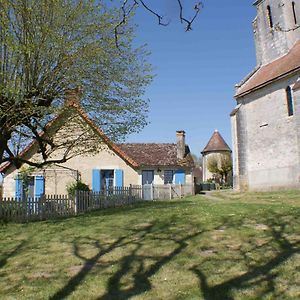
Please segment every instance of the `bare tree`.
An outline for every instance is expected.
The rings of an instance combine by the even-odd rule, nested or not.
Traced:
[[[150,3],[152,1],[140,0],[123,0],[121,7],[122,17],[120,21],[115,28],[115,33],[116,45],[119,46],[118,38],[120,31],[120,27],[126,23],[128,18],[131,14],[134,9],[139,7],[143,9],[147,12],[154,16],[160,26],[165,26],[169,25],[169,20],[167,20],[163,14],[159,12],[157,8],[157,4]],[[184,0],[171,0],[177,5],[178,11],[178,17],[181,23],[185,25],[185,30],[188,31],[192,30],[192,26],[195,20],[203,7],[203,1],[192,1],[192,3],[188,5],[184,5]],[[188,18],[185,13],[185,8],[194,11]]]

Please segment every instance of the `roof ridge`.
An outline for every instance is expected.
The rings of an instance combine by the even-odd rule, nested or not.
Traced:
[[[246,80],[241,86],[237,88],[234,97],[238,98],[261,88],[265,86],[274,81],[278,80],[287,75],[292,74],[300,69],[300,59],[294,59],[300,57],[300,40],[298,40],[288,52],[272,61],[268,63],[263,65]]]
[[[159,145],[176,145],[176,143],[165,143],[149,142],[125,142],[123,143],[115,143],[118,145],[130,145],[128,144],[133,145],[154,145],[152,144]]]

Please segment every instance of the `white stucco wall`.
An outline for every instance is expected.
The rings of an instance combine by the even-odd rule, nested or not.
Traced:
[[[43,175],[45,179],[45,194],[66,194],[67,192],[66,187],[71,183],[76,182],[77,172],[79,172],[81,181],[88,185],[92,188],[92,169],[107,170],[114,170],[119,169],[123,170],[123,185],[125,186],[142,184],[142,169],[137,169],[132,166],[112,150],[98,138],[98,153],[89,153],[78,155],[70,159],[66,162],[60,165],[54,165],[48,166],[43,170],[34,171],[31,175]],[[3,197],[15,197],[16,180],[15,179],[19,171],[11,167],[3,178]],[[164,169],[176,171],[178,168],[165,167],[167,168],[157,167],[145,167],[144,170],[154,170],[154,184],[164,184]],[[68,133],[68,130],[73,130],[73,132],[82,133],[80,128],[75,129],[72,121],[67,126],[61,129],[55,136],[57,140],[65,138]],[[40,160],[40,154],[35,153],[35,149],[32,149],[31,153],[28,153],[27,157],[34,161]],[[54,159],[60,158],[63,156],[64,150],[58,150],[49,158]],[[186,184],[193,184],[193,178],[189,170],[186,174]],[[91,138],[95,139],[95,135],[94,132]],[[87,136],[86,141],[90,138]],[[161,172],[157,172],[159,168]]]

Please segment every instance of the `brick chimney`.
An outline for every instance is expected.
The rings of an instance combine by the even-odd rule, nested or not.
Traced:
[[[76,87],[78,88],[70,89],[65,90],[65,106],[80,106],[80,100],[82,93],[82,88],[80,87]]]
[[[180,131],[176,131],[176,135],[177,149],[177,159],[183,159],[185,155],[185,131],[181,130]]]

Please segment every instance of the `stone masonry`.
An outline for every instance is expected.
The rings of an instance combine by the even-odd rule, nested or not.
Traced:
[[[233,143],[234,188],[242,190],[266,190],[280,188],[289,188],[300,187],[300,80],[300,48],[299,44],[300,36],[300,1],[280,0],[261,0],[254,3],[257,9],[257,16],[253,23],[256,48],[257,66],[253,73],[244,80],[237,86],[236,95],[237,106],[231,114],[231,119]],[[291,89],[293,115],[289,115],[288,109],[288,89]]]

